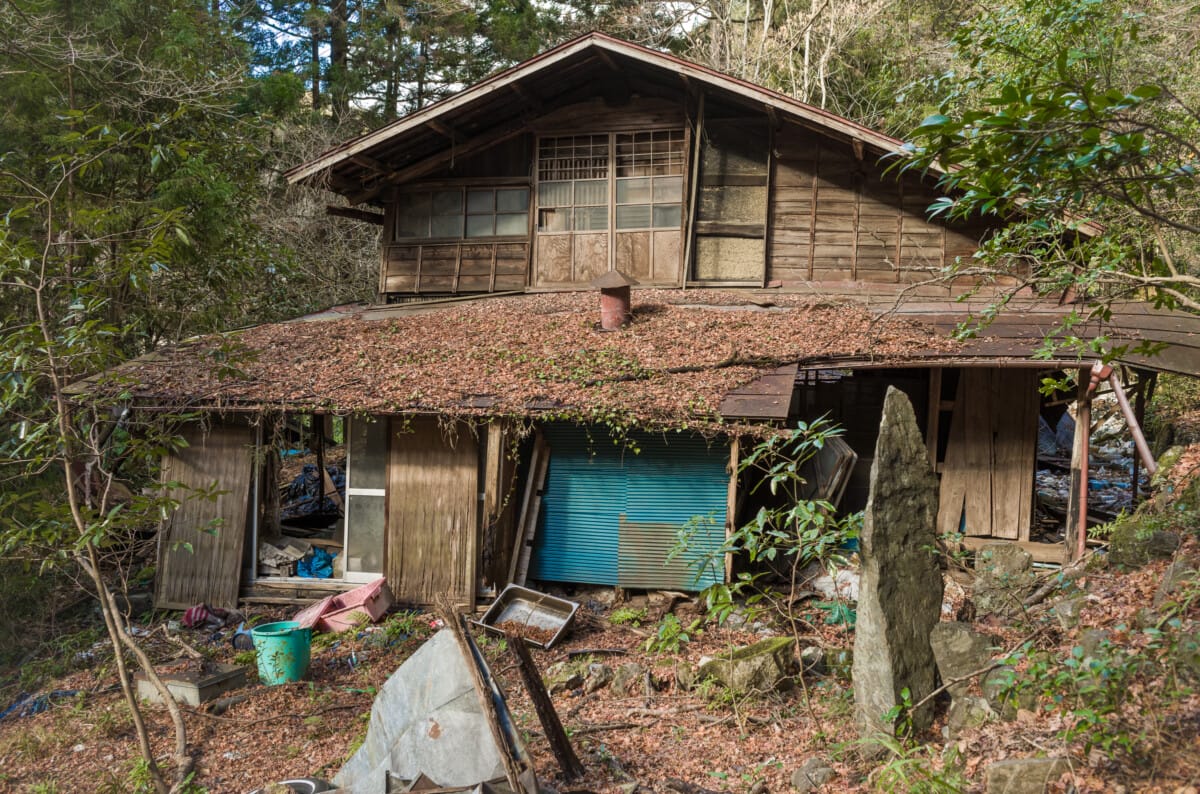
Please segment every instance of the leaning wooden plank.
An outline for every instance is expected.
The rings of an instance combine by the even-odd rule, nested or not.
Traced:
[[[502,725],[496,705],[492,686],[487,680],[481,668],[478,650],[465,629],[462,616],[451,606],[448,600],[443,597],[439,601],[440,612],[447,627],[451,629],[473,681],[475,689],[493,739],[504,766],[506,779],[513,792],[520,794],[526,791],[522,781],[522,772]]]
[[[538,467],[533,480],[535,487],[531,500],[527,526],[524,530],[525,539],[520,551],[520,556],[516,573],[515,583],[523,586],[526,581],[532,549],[536,535],[537,526],[550,456],[550,449],[548,444],[544,444]]]
[[[964,534],[976,536],[989,536],[993,534],[992,520],[994,449],[994,406],[998,400],[990,371],[979,368],[965,368],[961,373],[963,387],[960,391],[961,398],[956,405],[956,411],[962,411],[964,416],[963,473],[964,479],[966,525]]]
[[[521,506],[507,580],[509,584],[514,583],[521,554],[525,541],[525,529],[527,524],[529,508],[535,488],[535,474],[538,469],[545,445],[542,434],[538,430],[531,457],[529,472]]]
[[[537,713],[545,735],[565,780],[569,782],[583,776],[585,770],[573,749],[556,711],[523,639],[519,634],[505,632],[508,649],[516,660],[518,671]]]
[[[206,431],[197,424],[182,431],[188,446],[164,458],[161,481],[179,483],[180,487],[170,489],[169,496],[179,503],[160,530],[158,574],[156,578],[155,603],[157,608],[184,609],[202,603],[224,608],[236,608],[251,486],[254,436],[250,426],[218,424]],[[196,495],[214,489],[221,492],[213,499]]]
[[[964,450],[966,433],[964,429],[965,419],[962,404],[964,396],[964,386],[960,377],[957,393],[957,398],[952,415],[947,449],[941,477],[938,522],[938,535],[954,534],[960,531],[966,493],[967,477],[964,470],[965,458]]]

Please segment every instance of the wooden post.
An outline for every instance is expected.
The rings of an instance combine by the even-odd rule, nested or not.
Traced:
[[[573,749],[556,711],[523,639],[518,633],[505,632],[508,649],[517,661],[516,666],[542,725],[545,736],[567,783],[584,775],[585,770]]]
[[[740,448],[740,440],[735,436],[730,443],[729,479],[727,495],[727,502],[726,539],[731,538],[736,529],[738,498],[738,490],[737,486]],[[724,562],[725,568],[724,573],[726,582],[731,581],[732,577],[733,554],[726,554]]]
[[[930,463],[936,475],[937,472],[937,456],[942,387],[942,375],[943,371],[941,367],[934,367],[930,370],[926,438],[926,442]]]
[[[1132,457],[1131,476],[1131,509],[1136,507],[1138,498],[1140,467],[1140,458],[1135,453]],[[1144,420],[1144,379],[1139,373],[1135,396],[1135,417],[1140,427]]]
[[[1081,368],[1078,373],[1076,425],[1073,440],[1066,526],[1067,557],[1071,561],[1079,559],[1086,551],[1088,483],[1088,458],[1090,443],[1090,401],[1089,388],[1091,373],[1090,368]]]

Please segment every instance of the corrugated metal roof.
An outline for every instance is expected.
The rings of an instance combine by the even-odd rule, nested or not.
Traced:
[[[698,590],[723,578],[723,564],[718,564],[697,577],[693,562],[718,549],[725,538],[728,445],[687,434],[652,435],[637,432],[629,437],[638,450],[616,445],[603,429],[553,423],[543,428],[552,451],[530,574],[534,579],[653,588]],[[690,554],[667,564],[668,555],[677,542],[679,529],[692,520],[695,531]]]

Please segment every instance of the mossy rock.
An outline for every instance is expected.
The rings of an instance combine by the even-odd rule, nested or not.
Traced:
[[[1145,514],[1137,513],[1132,516],[1122,518],[1112,525],[1108,554],[1109,560],[1112,564],[1128,567],[1139,567],[1153,560],[1170,558],[1180,546],[1181,540],[1177,533],[1157,528],[1160,522]]]
[[[740,692],[764,692],[786,687],[790,682],[790,676],[795,672],[795,645],[793,639],[786,637],[775,637],[735,649],[729,653],[702,662],[698,671],[700,678],[712,678],[732,690]]]

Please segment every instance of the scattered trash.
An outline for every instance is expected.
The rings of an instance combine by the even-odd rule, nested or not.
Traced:
[[[489,631],[521,635],[527,642],[544,649],[549,648],[562,639],[569,631],[579,607],[578,603],[546,594],[519,585],[509,584],[477,623]]]
[[[394,604],[394,598],[384,576],[372,582],[336,596],[330,596],[298,612],[293,619],[301,626],[323,632],[340,632],[365,623],[378,622]]]
[[[227,610],[222,608],[212,607],[205,604],[200,604],[186,609],[182,619],[182,626],[191,629],[217,630],[236,622],[244,621],[244,616],[236,610]]]
[[[82,692],[82,690],[55,690],[44,694],[34,695],[27,693],[23,693],[0,714],[0,719],[28,717],[45,711],[50,707],[52,700],[74,697]]]
[[[204,661],[187,670],[173,671],[159,671],[159,676],[176,702],[197,706],[212,700],[228,691],[244,686],[246,682],[246,668],[242,666]],[[157,688],[149,681],[144,672],[138,671],[134,675],[138,697],[153,703],[162,703],[162,698]]]
[[[241,622],[230,638],[230,642],[234,649],[242,651],[253,650],[254,646],[251,631],[247,629],[245,622]]]
[[[319,578],[324,579],[333,577],[333,560],[336,555],[320,547],[313,547],[308,553],[297,562],[296,576],[304,578]]]
[[[502,786],[512,775],[520,793],[537,794],[537,785],[530,762],[508,708],[482,655],[464,631],[460,641],[451,628],[437,632],[392,674],[375,697],[366,740],[333,779],[342,790],[365,794],[386,794],[390,791],[414,791],[422,776],[430,782],[422,788],[474,787],[485,781],[499,781]]]
[[[340,511],[338,503],[323,486],[317,465],[310,463],[304,465],[302,470],[287,487],[285,494],[285,501],[281,508],[281,518],[285,521],[291,518],[316,514],[336,514]],[[345,475],[341,468],[333,463],[325,466],[329,477],[336,489],[337,494],[344,499],[345,489]],[[324,498],[320,499],[323,492]]]

